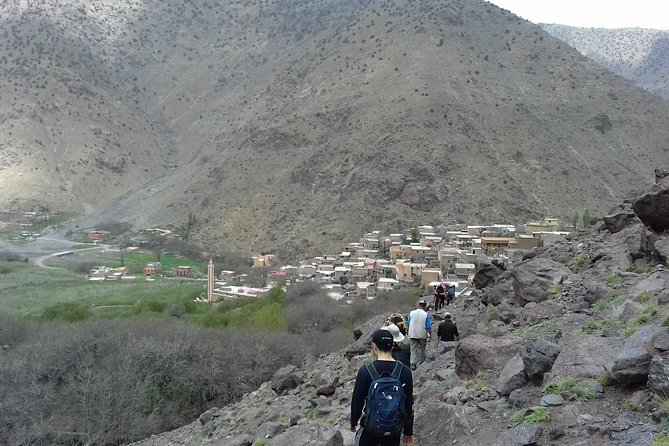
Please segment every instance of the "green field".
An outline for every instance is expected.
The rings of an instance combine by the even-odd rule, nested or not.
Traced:
[[[242,299],[218,303],[214,309],[210,303],[197,303],[193,300],[206,292],[205,283],[175,279],[165,279],[149,282],[140,279],[132,282],[89,282],[85,276],[63,269],[49,269],[39,268],[23,262],[2,262],[0,266],[0,313],[28,320],[57,320],[73,322],[95,317],[106,318],[131,317],[145,315],[183,319],[203,326],[220,328],[248,326],[285,330],[286,325],[281,315],[284,308],[282,291],[278,289],[265,299]]]

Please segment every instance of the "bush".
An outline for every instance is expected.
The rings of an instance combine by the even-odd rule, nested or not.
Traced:
[[[0,401],[0,437],[9,444],[54,445],[89,445],[123,444],[186,424],[207,408],[230,403],[269,379],[277,368],[289,363],[298,364],[307,356],[328,352],[344,341],[343,336],[314,334],[307,337],[259,329],[211,330],[167,319],[135,318],[115,321],[101,320],[71,325],[48,323],[35,324],[22,342],[6,352],[0,365],[0,387],[3,397]]]

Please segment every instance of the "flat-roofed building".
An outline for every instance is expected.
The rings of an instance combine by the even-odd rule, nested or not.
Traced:
[[[508,251],[510,243],[512,243],[515,241],[515,237],[481,237],[481,248],[482,252],[486,255],[491,256],[497,253],[500,253]]]
[[[541,239],[532,235],[524,234],[518,234],[516,237],[515,243],[509,245],[511,249],[526,250],[531,250],[540,246]]]
[[[547,217],[542,222],[536,221],[526,223],[525,228],[526,234],[533,234],[537,232],[554,232],[558,231],[559,223],[557,218]]]
[[[439,269],[433,269],[423,268],[421,275],[421,287],[424,288],[428,284],[434,282],[438,282],[440,283],[443,279],[442,271]]]
[[[468,278],[471,274],[475,273],[475,264],[471,263],[456,263],[455,266],[455,272],[458,277],[463,279]]]

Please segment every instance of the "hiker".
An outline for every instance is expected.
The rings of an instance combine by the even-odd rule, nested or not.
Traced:
[[[394,324],[390,324],[381,328],[387,330],[392,334],[393,338],[393,345],[391,353],[394,360],[401,362],[408,367],[410,367],[410,353],[408,345],[404,343],[405,337],[401,332],[400,328]]]
[[[413,446],[413,384],[411,371],[399,361],[395,361],[390,354],[395,340],[389,330],[382,329],[376,331],[372,336],[371,348],[376,360],[370,364],[359,369],[356,379],[351,404],[350,430],[355,433],[360,420],[361,429],[356,431],[355,446],[399,446],[402,433],[404,434],[404,446]]]
[[[455,285],[451,285],[448,287],[447,296],[446,305],[450,305],[450,304],[453,300],[455,298],[455,294],[456,290]]]
[[[443,308],[445,299],[446,299],[446,290],[443,283],[440,283],[435,289],[434,295],[435,309],[436,310]]]
[[[448,342],[454,342],[459,340],[459,335],[457,325],[453,322],[451,318],[451,314],[447,312],[444,316],[444,321],[440,323],[437,332],[438,348],[440,353],[443,353],[445,350]]]
[[[427,302],[422,298],[418,303],[418,308],[410,312],[407,321],[409,326],[410,350],[411,357],[410,359],[411,369],[414,370],[426,360],[426,349],[427,341],[430,337],[431,323],[430,315],[426,311]]]

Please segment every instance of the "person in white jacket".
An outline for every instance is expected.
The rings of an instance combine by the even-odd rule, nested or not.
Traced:
[[[410,361],[412,371],[426,360],[426,351],[427,341],[431,335],[431,321],[429,313],[425,309],[428,303],[422,298],[418,303],[417,309],[411,311],[407,319],[409,327],[408,336],[410,339],[410,353],[411,357]]]

